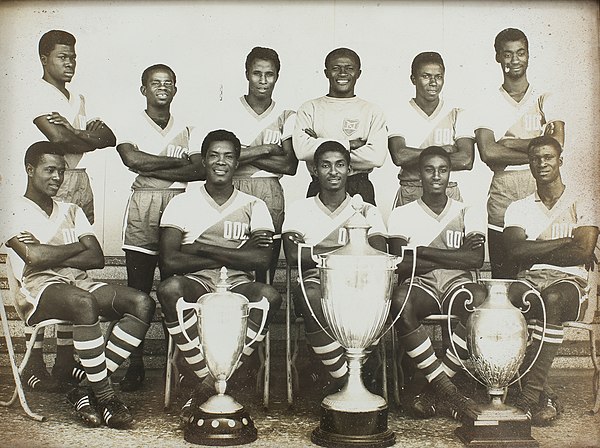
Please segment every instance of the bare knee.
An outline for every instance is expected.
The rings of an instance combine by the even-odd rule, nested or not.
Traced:
[[[168,313],[164,315],[168,317],[169,314],[175,315],[176,304],[178,299],[184,296],[184,289],[181,278],[174,276],[162,281],[157,288],[157,297],[161,305],[162,311]]]
[[[544,302],[546,310],[546,316],[548,323],[555,324],[557,325],[562,323],[562,319],[563,313],[568,301],[564,299],[567,299],[560,292],[556,291],[545,291],[542,295]]]
[[[66,299],[66,303],[72,317],[71,319],[74,324],[89,325],[93,324],[98,321],[99,315],[99,306],[94,296],[89,292],[82,290],[76,290],[68,295]]]
[[[131,310],[130,314],[135,316],[144,322],[149,323],[151,322],[155,312],[156,304],[154,300],[147,294],[141,291],[135,290],[135,292],[131,295],[130,300]]]

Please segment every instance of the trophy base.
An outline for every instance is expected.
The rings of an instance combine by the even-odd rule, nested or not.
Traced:
[[[539,443],[531,436],[531,422],[524,414],[515,408],[505,405],[496,406],[490,405],[480,407],[476,412],[468,412],[463,419],[463,425],[455,429],[455,434],[467,447],[538,447]]]
[[[311,441],[320,446],[331,448],[359,447],[380,448],[392,446],[395,442],[395,433],[387,428],[388,407],[374,411],[360,412],[342,412],[321,406],[321,414],[320,427],[312,431]]]
[[[218,446],[229,446],[240,445],[250,443],[257,439],[257,431],[251,418],[246,410],[242,408],[241,410],[231,413],[211,413],[200,411],[191,417],[184,430],[184,439],[188,442],[199,445]]]

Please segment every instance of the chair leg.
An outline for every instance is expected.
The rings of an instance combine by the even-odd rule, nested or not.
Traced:
[[[38,328],[34,331],[31,338],[27,344],[27,350],[24,359],[18,368],[13,346],[5,308],[0,294],[0,315],[2,322],[3,330],[12,371],[15,384],[15,389],[12,398],[7,402],[0,402],[0,406],[9,406],[13,404],[18,396],[21,405],[26,414],[31,418],[37,421],[46,421],[45,417],[32,411],[27,403],[24,391],[20,377],[20,374],[25,367],[31,354],[37,333]]]
[[[592,360],[594,366],[593,385],[593,392],[595,399],[593,408],[590,411],[590,413],[595,414],[600,411],[600,364],[597,357],[596,337],[596,333],[592,327],[589,331],[590,335],[590,348]]]
[[[172,337],[169,334],[168,339],[168,349],[166,361],[165,383],[164,400],[164,410],[166,411],[170,409],[173,388],[174,384],[176,389],[178,370],[176,363],[178,352],[177,346],[175,344]]]
[[[393,327],[391,330],[392,348],[392,371],[393,387],[394,401],[397,406],[401,406],[400,395],[400,390],[403,385],[404,381],[403,371],[399,367],[399,363],[402,358],[401,353],[399,353],[399,348],[397,345],[395,329]]]
[[[387,357],[385,340],[383,335],[380,340],[380,354],[381,358],[382,378],[381,377],[382,385],[382,390],[383,398],[388,402],[388,395],[387,372]]]
[[[263,405],[266,410],[269,406],[270,382],[270,361],[271,353],[270,335],[270,331],[266,333],[264,341],[264,348],[265,352],[264,357],[264,368],[263,391]]]

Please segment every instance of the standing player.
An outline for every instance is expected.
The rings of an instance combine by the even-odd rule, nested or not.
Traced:
[[[401,282],[393,291],[392,314],[397,315],[406,299],[406,305],[396,325],[402,345],[419,370],[423,373],[428,383],[423,392],[415,397],[411,405],[414,414],[421,418],[428,418],[436,414],[435,402],[436,398],[448,405],[454,417],[460,420],[466,409],[475,403],[460,393],[450,379],[461,366],[457,356],[461,359],[467,359],[465,323],[469,313],[459,303],[469,297],[467,293],[460,294],[457,305],[450,311],[461,318],[452,336],[459,351],[447,350],[442,360],[436,357],[428,333],[419,321],[432,314],[448,313],[449,298],[461,288],[466,288],[475,296],[475,305],[482,302],[486,294],[484,287],[473,282],[472,271],[482,266],[484,258],[485,228],[485,218],[481,211],[448,197],[446,193],[451,167],[451,157],[444,148],[433,146],[423,150],[419,157],[419,169],[423,190],[422,198],[392,210],[388,221],[389,247],[390,254],[401,255],[405,246],[416,249],[416,273],[410,295],[407,299],[413,261],[413,253],[408,251],[397,271]]]
[[[350,154],[340,142],[328,141],[319,145],[314,155],[314,174],[319,181],[320,191],[316,196],[297,201],[290,206],[283,228],[284,249],[288,263],[294,266],[298,266],[298,244],[302,243],[311,245],[315,254],[327,253],[345,245],[347,241],[347,232],[344,226],[354,214],[351,198],[346,189],[346,182],[352,171]],[[341,385],[348,370],[342,346],[327,335],[313,318],[304,300],[300,299],[295,302],[296,309],[303,315],[307,341],[331,377],[334,385]],[[322,310],[319,272],[308,251],[304,251],[302,262],[304,285],[308,299],[319,321],[325,325],[326,321]],[[362,212],[370,225],[369,234],[369,244],[378,250],[386,251],[386,231],[381,215],[375,206],[366,203]],[[302,298],[301,291],[293,297]]]
[[[65,153],[66,169],[62,186],[56,195],[56,199],[75,204],[82,208],[90,223],[94,224],[94,211],[93,194],[88,176],[85,169],[79,165],[84,154],[98,149],[115,145],[115,138],[110,128],[99,119],[89,120],[86,111],[86,103],[83,95],[69,90],[66,86],[73,78],[76,66],[75,37],[66,31],[52,30],[45,33],[39,41],[39,55],[43,70],[43,76],[32,88],[29,93],[28,112],[36,128],[34,141],[44,138],[52,142],[60,143]],[[35,389],[52,389],[50,382],[68,383],[80,379],[83,370],[69,359],[73,358],[72,329],[70,325],[58,325],[57,330],[57,352],[63,360],[70,360],[54,366],[52,373],[52,379],[48,376],[42,355],[43,332],[39,333],[32,354],[31,368],[35,368],[36,372],[28,372],[24,379],[29,386]]]
[[[517,399],[516,405],[529,414],[534,425],[546,425],[556,417],[562,408],[553,394],[545,385],[551,365],[564,336],[563,322],[581,319],[585,312],[589,290],[587,286],[588,272],[594,261],[594,251],[599,231],[595,204],[584,203],[577,197],[577,193],[564,185],[560,172],[562,148],[556,140],[548,135],[531,139],[528,152],[529,165],[537,187],[533,194],[510,205],[506,211],[504,237],[508,256],[521,267],[517,278],[530,282],[541,294],[547,313],[547,326],[540,353],[534,365],[524,378],[521,394]],[[533,309],[526,317],[538,320],[533,329],[533,343],[527,348],[532,354],[536,353],[540,345],[543,333],[541,310]],[[516,284],[515,289],[525,286]]]
[[[254,47],[247,56],[245,64],[245,75],[248,82],[248,93],[221,107],[222,115],[214,129],[224,128],[229,129],[240,139],[242,146],[239,164],[233,179],[234,186],[241,191],[262,199],[266,203],[272,218],[276,234],[280,235],[284,217],[284,194],[279,179],[284,175],[295,175],[298,163],[292,145],[292,136],[295,120],[295,112],[275,102],[271,97],[279,76],[280,68],[279,56],[272,48]],[[274,254],[271,264],[271,278],[273,278],[282,240],[276,239],[274,243]],[[264,281],[263,272],[258,275]]]
[[[80,208],[75,204],[55,201],[53,197],[59,189],[63,180],[66,164],[61,145],[49,142],[38,142],[29,147],[25,156],[25,165],[28,178],[26,193],[17,202],[6,226],[9,237],[6,244],[14,273],[20,284],[22,294],[16,304],[19,314],[29,326],[50,319],[68,320],[73,323],[73,335],[74,345],[86,374],[85,385],[92,389],[75,388],[66,395],[77,414],[88,426],[98,426],[103,423],[114,428],[127,427],[133,420],[131,412],[116,396],[108,377],[130,354],[132,349],[139,345],[145,336],[155,309],[155,303],[148,295],[131,288],[93,281],[86,273],[86,269],[96,269],[104,267],[104,256],[89,222]],[[101,331],[99,315],[117,321],[106,340]]]
[[[387,129],[384,115],[379,107],[356,96],[355,85],[361,74],[361,64],[359,56],[352,50],[347,48],[337,48],[326,56],[324,73],[329,82],[329,90],[327,95],[306,102],[298,109],[296,123],[293,135],[294,150],[299,160],[305,161],[312,178],[307,193],[307,197],[315,196],[320,190],[317,177],[313,173],[313,159],[316,148],[326,140],[336,140],[342,143],[350,153],[353,170],[347,181],[347,191],[351,196],[357,193],[361,195],[365,201],[375,205],[375,192],[368,175],[373,169],[383,165],[387,152],[386,142],[387,138]]]
[[[267,269],[272,256],[273,237],[273,225],[267,207],[262,200],[235,189],[232,181],[241,149],[241,144],[235,135],[229,131],[217,130],[209,133],[203,141],[201,152],[207,182],[198,189],[190,190],[172,199],[162,216],[159,257],[163,273],[173,276],[160,283],[157,293],[163,312],[167,329],[185,359],[198,378],[205,380],[197,386],[188,402],[183,406],[181,414],[183,424],[203,400],[214,393],[204,359],[198,347],[197,319],[195,311],[184,315],[186,329],[194,343],[190,344],[182,333],[177,319],[176,302],[180,298],[193,302],[206,293],[215,291],[222,265],[227,267],[232,291],[243,295],[254,302],[266,296],[270,305],[267,323],[281,306],[281,295],[271,286],[254,281],[253,271]],[[252,311],[248,320],[247,344],[259,330],[259,318]],[[255,343],[242,355],[242,362],[247,361],[254,350]],[[266,326],[255,342],[263,341],[267,330]]]
[[[418,158],[423,149],[432,146],[442,147],[450,155],[452,171],[472,170],[474,155],[474,140],[472,136],[473,131],[464,126],[464,112],[446,103],[440,96],[444,84],[445,68],[442,57],[437,52],[425,52],[417,55],[412,62],[410,79],[415,88],[415,97],[394,110],[388,117],[388,147],[393,163],[401,168],[399,175],[400,185],[394,204],[395,208],[421,198],[423,190],[419,176]],[[449,181],[447,193],[448,197],[457,200],[462,200],[457,182]]]
[[[484,104],[478,116],[479,122],[475,127],[475,136],[482,161],[487,164],[494,173],[490,186],[487,206],[488,216],[488,245],[493,278],[514,278],[518,268],[508,260],[502,236],[506,208],[512,202],[532,194],[535,189],[535,183],[527,166],[528,162],[527,148],[531,139],[543,134],[552,136],[564,146],[564,122],[560,120],[552,104],[550,95],[536,89],[529,84],[527,77],[527,70],[529,61],[528,40],[524,33],[517,29],[509,28],[502,31],[497,35],[494,43],[496,59],[502,69],[504,82],[496,92],[483,98]]]
[[[125,253],[128,279],[128,286],[150,293],[158,260],[160,218],[169,201],[174,197],[185,190],[187,182],[205,178],[200,153],[189,149],[192,127],[177,123],[170,111],[170,106],[177,91],[175,74],[171,68],[162,64],[156,64],[145,69],[142,74],[140,91],[146,99],[146,109],[133,117],[119,133],[117,149],[124,164],[138,175],[133,183],[124,221],[123,249]],[[120,384],[121,390],[138,390],[145,376],[142,345],[132,356],[129,368]]]

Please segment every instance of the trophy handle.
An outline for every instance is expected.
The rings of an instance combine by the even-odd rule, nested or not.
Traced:
[[[199,303],[193,303],[185,301],[183,297],[180,297],[176,304],[176,308],[179,325],[185,338],[190,342],[192,342],[188,335],[184,325],[183,316],[184,311],[192,309],[199,313]],[[204,357],[203,347],[202,349],[202,344],[199,344],[199,349]]]
[[[465,292],[470,297],[465,301],[464,306],[467,311],[472,313],[475,308],[469,309],[468,306],[474,303],[474,297],[471,291],[467,289],[463,284],[461,287],[453,293],[450,299],[448,308],[448,312],[447,325],[449,337],[452,349],[456,355],[456,358],[459,362],[462,368],[475,380],[482,385],[487,388],[487,385],[474,375],[464,364],[462,359],[458,356],[458,352],[453,338],[452,337],[453,329],[452,331],[451,318],[452,314],[451,312],[455,299],[460,293]]]
[[[532,295],[538,299],[541,305],[543,316],[543,329],[540,344],[533,360],[527,368],[515,379],[508,384],[509,386],[516,382],[521,380],[530,370],[533,366],[537,360],[543,346],[546,333],[547,322],[547,318],[544,301],[540,293],[528,283],[522,280],[515,280],[515,282],[519,282],[524,284],[530,288],[522,295],[521,300],[526,307],[525,309],[520,311],[524,314],[530,310],[531,304],[527,298],[530,295]]]
[[[327,336],[333,340],[336,340],[323,326],[316,316],[308,298],[304,284],[304,280],[302,270],[302,248],[309,248],[311,252],[311,258],[318,264],[320,260],[319,260],[318,256],[315,256],[313,251],[314,247],[303,243],[299,243],[297,252],[298,264],[298,270],[300,281],[300,285],[304,300],[313,318],[317,323],[322,330]]]
[[[413,259],[411,276],[411,280],[407,292],[406,299],[402,305],[400,310],[395,317],[389,327],[382,332],[378,339],[382,337],[389,331],[393,328],[403,311],[410,295],[413,285],[416,272],[416,265],[417,253],[416,248],[411,248],[404,246],[402,249],[402,254],[396,258],[396,266],[401,263],[404,257],[404,251],[413,251]]]
[[[265,326],[268,315],[268,312],[270,307],[267,298],[263,296],[259,302],[250,302],[248,305],[248,313],[252,309],[258,309],[262,311],[262,317],[260,326],[257,332],[255,337],[247,344],[243,347],[246,348],[253,344],[262,332]]]

